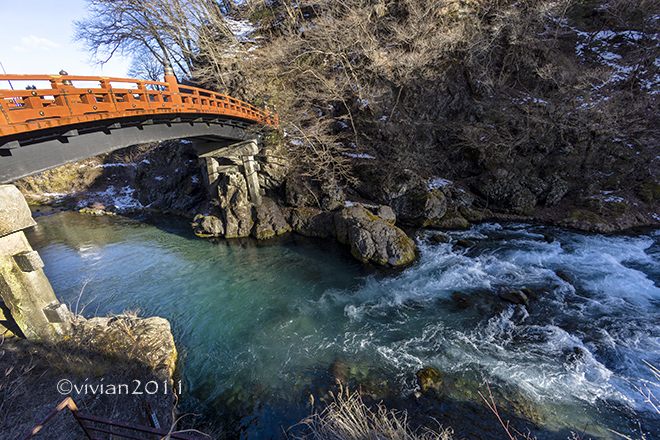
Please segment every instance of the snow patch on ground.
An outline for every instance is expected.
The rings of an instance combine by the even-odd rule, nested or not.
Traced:
[[[656,44],[660,44],[660,34],[645,34],[639,31],[631,30],[617,32],[610,30],[601,31],[594,33],[584,32],[572,27],[564,25],[578,35],[578,41],[575,47],[575,53],[581,59],[586,60],[590,52],[594,54],[597,62],[611,69],[611,77],[601,84],[592,84],[593,89],[598,90],[607,84],[626,80],[640,67],[635,64],[629,64],[622,54],[638,45],[641,40],[645,38],[649,39]],[[653,95],[660,93],[658,89],[660,85],[660,75],[656,75],[650,79],[640,81],[648,93]],[[654,64],[659,65],[660,59],[656,59]],[[645,71],[639,71],[635,73],[644,75]]]
[[[446,179],[440,178],[435,178],[430,180],[428,186],[429,190],[439,189],[440,188],[449,186],[453,184],[453,182]]]
[[[138,166],[134,163],[108,163],[106,164],[98,164],[93,166],[93,168],[102,168],[121,167],[125,167],[130,166],[134,167]]]
[[[247,20],[234,20],[225,16],[225,20],[229,28],[232,32],[235,38],[240,41],[251,41],[250,36],[255,32],[256,28]]]
[[[600,201],[611,203],[622,203],[629,204],[629,201],[623,198],[618,196],[612,195],[612,191],[601,191],[601,194],[599,194],[587,197],[587,199],[602,200]]]
[[[358,202],[349,201],[345,201],[345,202],[344,206],[348,208],[349,207],[358,206],[362,206],[366,208],[378,208],[378,205],[362,203]]]
[[[98,199],[106,206],[114,205],[117,212],[127,211],[144,208],[134,195],[135,189],[128,186],[117,188],[113,185],[110,185],[105,191],[93,193],[87,193],[87,198],[78,203],[78,209],[85,207],[90,199]]]
[[[353,158],[371,159],[375,160],[376,158],[373,156],[363,153],[342,153],[346,156]]]
[[[46,198],[61,199],[67,196],[69,194],[65,193],[42,193],[41,196]]]

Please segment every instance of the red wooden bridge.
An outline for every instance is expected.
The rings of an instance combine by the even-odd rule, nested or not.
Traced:
[[[232,142],[254,139],[257,135],[248,128],[253,125],[278,126],[277,116],[231,97],[207,90],[178,84],[171,68],[165,67],[165,82],[105,77],[57,75],[0,75],[0,139],[0,183],[7,183],[58,166],[128,146],[153,141],[184,138],[205,141],[223,141]],[[25,89],[15,90],[12,84],[27,84]],[[45,85],[39,88],[29,83]]]

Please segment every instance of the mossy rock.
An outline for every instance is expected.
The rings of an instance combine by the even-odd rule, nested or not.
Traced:
[[[434,234],[431,236],[431,240],[434,242],[438,244],[443,243],[447,243],[451,240],[450,239],[447,235],[441,234]]]
[[[558,226],[573,228],[586,231],[605,233],[611,232],[616,229],[591,211],[583,210],[574,210],[570,216],[558,222]]]
[[[470,248],[474,246],[476,244],[475,243],[469,240],[462,239],[458,239],[453,247],[457,249],[462,248]]]
[[[352,255],[357,259],[364,262],[369,262],[383,266],[400,267],[410,264],[416,258],[414,241],[407,236],[402,230],[375,215],[362,206],[358,205],[349,207],[335,213],[334,218],[337,239],[342,243],[350,246]]]
[[[463,217],[459,211],[455,209],[450,209],[446,213],[440,221],[433,224],[433,226],[442,229],[455,230],[459,230],[468,229],[470,225],[469,221]]]
[[[420,388],[422,392],[427,392],[431,390],[436,391],[434,392],[439,393],[442,385],[442,376],[440,372],[435,368],[430,366],[426,366],[417,372],[416,374]]]
[[[451,298],[456,308],[460,310],[465,310],[470,308],[473,306],[473,302],[469,294],[457,291],[451,293]]]
[[[201,238],[216,237],[223,236],[225,231],[224,224],[222,220],[215,216],[209,215],[199,214],[195,216],[191,225],[193,228],[196,235]]]

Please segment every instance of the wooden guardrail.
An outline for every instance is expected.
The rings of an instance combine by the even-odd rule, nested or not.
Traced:
[[[165,82],[106,77],[58,75],[16,75],[0,74],[0,86],[4,87],[3,82],[27,84],[29,88],[24,90],[0,89],[0,137],[43,129],[96,121],[141,115],[190,114],[229,116],[253,122],[275,126],[279,125],[277,116],[229,96],[198,88],[178,84],[174,75],[165,75]],[[28,83],[50,83],[50,88],[32,88]],[[93,87],[77,87],[76,83],[94,83]]]

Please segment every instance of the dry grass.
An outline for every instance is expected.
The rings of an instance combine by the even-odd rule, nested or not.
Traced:
[[[0,348],[0,424],[4,430],[0,438],[17,438],[45,418],[64,397],[72,397],[81,411],[117,420],[149,425],[149,421],[145,407],[150,405],[162,426],[174,427],[172,410],[176,388],[165,390],[176,358],[171,349],[165,330],[156,328],[158,322],[137,318],[137,311],[130,312],[109,318],[96,318],[77,325],[77,331],[64,341],[55,345],[36,343],[15,337],[4,340]],[[68,417],[58,417],[49,424],[46,431],[51,438],[70,439],[79,438],[75,423]],[[103,393],[100,384],[125,384],[125,391]],[[158,392],[150,394],[145,391],[147,382],[158,385]],[[62,382],[69,384],[69,388],[58,388]]]
[[[0,374],[2,374],[0,381],[0,426],[5,424],[7,412],[7,407],[12,405],[14,401],[21,393],[26,384],[29,380],[30,373],[35,367],[35,363],[31,356],[24,363],[6,366]],[[7,354],[3,348],[0,352],[0,361]],[[4,343],[4,337],[2,342]]]
[[[407,414],[390,410],[379,404],[374,411],[364,404],[359,392],[349,393],[347,388],[345,392],[341,390],[332,403],[321,412],[314,414],[296,426],[305,426],[309,432],[301,436],[293,436],[294,439],[307,440],[448,440],[452,439],[453,429],[440,427],[439,432],[428,429],[419,432],[411,430],[408,425]]]
[[[644,362],[655,378],[655,381],[650,380],[641,381],[640,385],[629,381],[630,385],[644,397],[644,401],[650,405],[659,415],[660,413],[660,399],[655,395],[660,392],[660,369],[657,367],[644,360]],[[610,429],[611,432],[627,440],[634,440],[634,439],[626,435]]]

